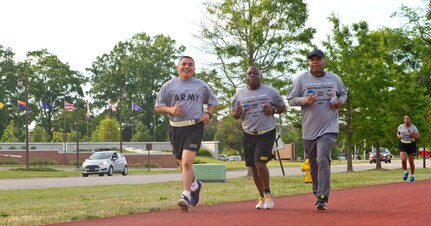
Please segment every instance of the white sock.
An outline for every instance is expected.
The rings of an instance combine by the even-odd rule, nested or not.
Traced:
[[[183,191],[183,195],[186,196],[190,201],[191,198],[190,191]]]
[[[192,191],[196,191],[194,190],[198,189],[199,186],[197,182],[195,181],[194,181],[191,186]]]

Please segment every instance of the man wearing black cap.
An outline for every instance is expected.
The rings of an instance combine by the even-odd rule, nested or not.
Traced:
[[[287,97],[289,105],[294,106],[301,106],[302,116],[302,135],[304,150],[308,157],[310,162],[310,168],[312,179],[312,186],[313,192],[317,198],[315,206],[317,210],[326,210],[330,191],[330,168],[332,147],[336,143],[336,139],[339,131],[339,117],[338,110],[345,102],[347,98],[347,93],[346,88],[339,76],[324,70],[325,63],[325,58],[324,53],[320,50],[314,50],[308,56],[309,71],[298,75],[295,79]]]

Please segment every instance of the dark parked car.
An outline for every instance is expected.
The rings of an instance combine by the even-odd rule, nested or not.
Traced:
[[[387,148],[380,148],[380,161],[384,161],[386,163],[391,163],[392,156],[390,152]],[[370,164],[372,163],[376,163],[376,158],[377,160],[376,153],[376,149],[372,149],[372,150],[369,156],[369,160]]]
[[[82,165],[82,176],[87,178],[89,174],[98,174],[99,176],[103,176],[106,174],[111,177],[115,173],[120,173],[124,176],[128,174],[128,167],[126,159],[122,153],[114,151],[102,151],[100,152],[96,152],[89,157]]]

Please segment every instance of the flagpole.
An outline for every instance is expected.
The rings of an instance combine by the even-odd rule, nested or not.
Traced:
[[[67,143],[66,126],[66,121],[65,112],[66,114],[65,104],[66,102],[64,97],[64,101],[63,106],[64,104],[63,111],[64,124],[63,137],[63,146],[64,158],[64,162],[65,160],[64,164],[67,165],[67,156],[66,152],[67,148]]]
[[[79,157],[79,109],[78,98],[76,95],[76,109],[75,107],[76,115],[76,133],[77,145],[76,149],[77,147],[77,163],[76,168],[79,168],[80,164],[78,163],[80,162]]]
[[[133,102],[134,104],[133,100],[132,98],[132,136],[131,136],[133,140],[134,130],[134,115]]]
[[[110,121],[110,142],[112,142],[112,108],[110,105],[111,110],[109,115]]]
[[[89,142],[89,117],[91,116],[88,115],[89,109],[89,104],[87,99],[87,111],[86,115],[87,121],[87,142]]]

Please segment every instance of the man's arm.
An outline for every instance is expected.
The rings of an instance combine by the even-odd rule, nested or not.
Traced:
[[[159,106],[155,108],[155,111],[159,113],[167,113],[172,114],[176,116],[181,116],[183,115],[183,111],[181,105],[177,105],[173,106]]]

